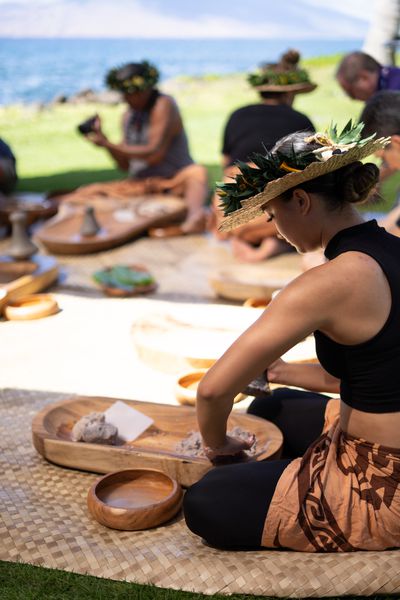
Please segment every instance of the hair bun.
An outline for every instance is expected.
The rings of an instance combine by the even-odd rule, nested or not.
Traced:
[[[292,70],[296,68],[300,60],[300,54],[297,50],[293,49],[290,49],[284,53],[281,57],[280,61],[280,65],[284,68],[288,70]]]
[[[364,164],[358,161],[347,166],[337,171],[338,182],[343,194],[343,199],[348,202],[353,203],[362,202],[367,199],[370,193],[377,183],[379,179],[379,169],[375,164],[371,163]]]

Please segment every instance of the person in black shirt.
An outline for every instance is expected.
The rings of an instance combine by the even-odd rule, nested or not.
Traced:
[[[249,74],[248,81],[260,94],[260,103],[241,107],[230,115],[224,131],[222,152],[223,158],[224,177],[227,182],[237,173],[236,161],[250,162],[252,153],[271,149],[279,138],[294,132],[302,130],[315,131],[313,124],[308,117],[292,108],[292,104],[296,94],[310,92],[317,86],[309,81],[307,72],[297,67],[301,56],[294,50],[289,50],[281,58],[279,63],[265,65],[259,72]],[[262,219],[237,229],[232,233],[232,246],[234,254],[240,259],[251,262],[261,260],[288,250],[288,244],[277,239],[275,225]],[[222,237],[217,230],[222,215],[218,207],[219,201],[216,197],[213,202],[214,212],[213,230],[217,237]]]
[[[314,126],[308,117],[292,108],[293,94],[260,92],[262,103],[245,106],[233,112],[229,118],[225,128],[222,151],[224,159],[224,166],[232,166],[238,160],[248,162],[249,156],[255,152],[263,152],[264,148],[270,150],[279,138],[288,134],[300,130],[314,130]]]

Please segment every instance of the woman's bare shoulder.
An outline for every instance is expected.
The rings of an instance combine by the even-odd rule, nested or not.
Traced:
[[[364,254],[356,252],[348,252],[334,259],[305,271],[286,286],[279,295],[280,299],[293,306],[309,307],[311,311],[316,309],[323,312],[332,308],[337,308],[347,297],[352,296],[357,288],[362,293],[382,276],[382,272],[375,260]]]

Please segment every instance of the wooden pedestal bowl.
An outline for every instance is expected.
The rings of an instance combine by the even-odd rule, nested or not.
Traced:
[[[10,225],[10,216],[12,212],[18,211],[22,211],[26,213],[27,225],[30,225],[40,219],[47,219],[55,215],[58,210],[58,204],[57,200],[45,194],[28,192],[19,192],[9,196],[2,197],[0,201],[0,223],[6,225]]]
[[[200,370],[191,371],[180,376],[177,380],[175,388],[175,395],[180,404],[194,406],[196,402],[197,388],[201,380],[207,371],[207,369],[198,369]],[[246,398],[246,395],[239,393],[234,399],[234,404]]]
[[[94,518],[103,525],[113,529],[134,531],[156,527],[172,518],[179,511],[182,501],[182,490],[176,481],[161,471],[149,469],[128,469],[108,474],[96,481],[90,489],[87,498],[88,508]]]

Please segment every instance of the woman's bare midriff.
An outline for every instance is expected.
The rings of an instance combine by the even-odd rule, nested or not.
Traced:
[[[400,450],[400,412],[380,413],[373,413],[361,411],[353,408],[341,401],[340,424],[342,430],[357,438],[362,438],[369,442],[375,443]]]

